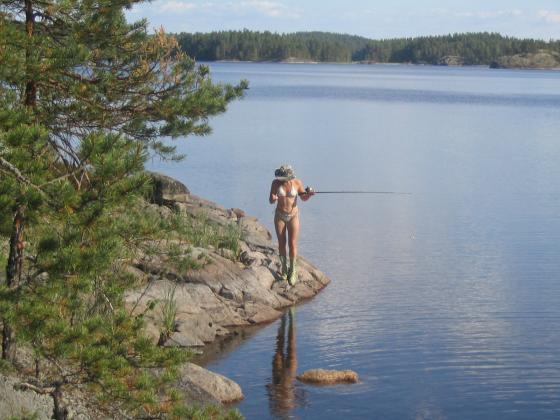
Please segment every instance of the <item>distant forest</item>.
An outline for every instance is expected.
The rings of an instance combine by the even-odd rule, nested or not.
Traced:
[[[240,31],[223,31],[207,33],[181,33],[177,36],[182,49],[197,60],[205,61],[228,60],[257,61],[287,61],[350,62],[360,61],[386,63],[445,64],[490,65],[501,57],[527,53],[534,53],[542,50],[560,52],[560,41],[546,41],[530,39],[520,39],[501,35],[497,33],[471,33],[424,37],[372,40],[364,37],[323,32],[300,32],[288,34],[244,30]]]

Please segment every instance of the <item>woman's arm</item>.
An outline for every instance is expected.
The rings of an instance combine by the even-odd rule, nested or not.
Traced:
[[[304,202],[308,200],[315,194],[313,190],[314,189],[308,188],[310,189],[305,189],[302,182],[298,180],[298,194]]]
[[[275,180],[274,180],[271,185],[271,187],[269,197],[269,202],[270,204],[274,204],[278,200],[277,189],[277,184]]]

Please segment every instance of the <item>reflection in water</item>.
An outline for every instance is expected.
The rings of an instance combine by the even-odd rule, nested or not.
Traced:
[[[293,307],[283,315],[278,331],[276,342],[276,350],[272,362],[272,379],[271,383],[267,385],[270,408],[270,412],[275,416],[281,418],[289,418],[291,410],[296,408],[305,406],[305,391],[297,386],[295,382],[297,373],[296,333],[295,324],[295,311]],[[287,322],[287,342],[286,341],[286,326]]]
[[[306,334],[298,336],[298,369],[321,362],[324,367],[346,367],[360,372],[363,382],[353,387],[311,387],[295,382],[295,331],[287,313],[278,335],[278,344],[271,378],[270,364],[280,319],[208,367],[239,382],[247,397],[237,406],[248,419],[301,417],[325,420],[344,419],[478,419],[537,420],[560,419],[560,258],[560,202],[558,182],[560,175],[560,72],[492,71],[487,69],[416,66],[363,66],[213,63],[215,80],[235,82],[248,76],[252,87],[245,100],[232,105],[228,113],[214,120],[212,141],[181,142],[179,152],[189,155],[188,164],[151,166],[196,188],[196,193],[229,207],[242,207],[272,227],[269,207],[255,191],[268,191],[271,182],[265,174],[281,161],[289,161],[318,188],[387,189],[413,191],[409,197],[322,197],[306,208],[301,251],[334,281],[317,298],[297,309],[298,326]]]

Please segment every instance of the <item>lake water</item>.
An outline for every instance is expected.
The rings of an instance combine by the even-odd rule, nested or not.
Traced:
[[[332,283],[321,294],[245,340],[239,346],[207,364],[209,368],[239,382],[247,398],[237,406],[247,418],[364,419],[560,419],[560,72],[405,66],[315,65],[212,63],[214,80],[231,81],[248,78],[251,87],[244,100],[234,103],[226,114],[211,120],[215,132],[206,139],[192,138],[179,148],[188,155],[183,163],[170,165],[153,162],[151,166],[185,182],[193,192],[229,207],[241,207],[272,228],[273,209],[266,200],[275,167],[290,162],[303,182],[319,190],[374,190],[412,192],[412,195],[318,195],[300,206],[302,229],[299,251],[330,276]],[[295,372],[316,368],[354,369],[360,376],[360,384],[318,388],[292,380]]]

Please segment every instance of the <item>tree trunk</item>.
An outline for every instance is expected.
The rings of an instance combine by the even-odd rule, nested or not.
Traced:
[[[12,348],[11,346],[12,330],[10,326],[6,320],[3,320],[2,343],[2,359],[9,360],[13,359]]]
[[[19,206],[16,211],[13,223],[9,246],[9,255],[6,270],[6,286],[9,288],[14,288],[18,286],[21,276],[23,257],[23,241],[24,219],[24,206]],[[8,322],[4,319],[3,323],[2,346],[2,359],[12,359],[12,329]]]
[[[23,243],[24,217],[25,207],[20,205],[16,210],[12,226],[12,231],[9,246],[9,255],[6,270],[6,285],[10,288],[17,287],[18,283],[21,278],[21,270],[23,258]]]
[[[35,108],[36,104],[37,90],[37,86],[36,82],[28,70],[26,87],[25,92],[25,98],[24,102],[26,106]],[[25,3],[26,28],[27,36],[32,39],[34,32],[34,19],[33,2],[30,0],[26,0]],[[26,49],[26,57],[27,65],[29,66],[29,62],[31,58],[31,47],[29,44]]]
[[[21,279],[21,275],[23,259],[23,238],[25,206],[19,205],[15,213],[9,247],[9,256],[6,268],[6,285],[10,288],[15,288]],[[27,107],[36,108],[37,88],[37,84],[29,69],[31,57],[31,43],[29,43],[26,49],[26,58],[28,67],[27,74],[27,81],[25,91],[24,103]],[[12,344],[12,328],[6,320],[3,320],[2,343],[2,359],[11,359],[13,355]],[[32,39],[34,32],[34,19],[33,2],[30,0],[25,0],[25,4],[26,32],[28,37]]]
[[[54,405],[53,419],[57,420],[64,420],[68,419],[68,410],[62,404],[62,396],[61,385],[57,384],[52,394]]]

